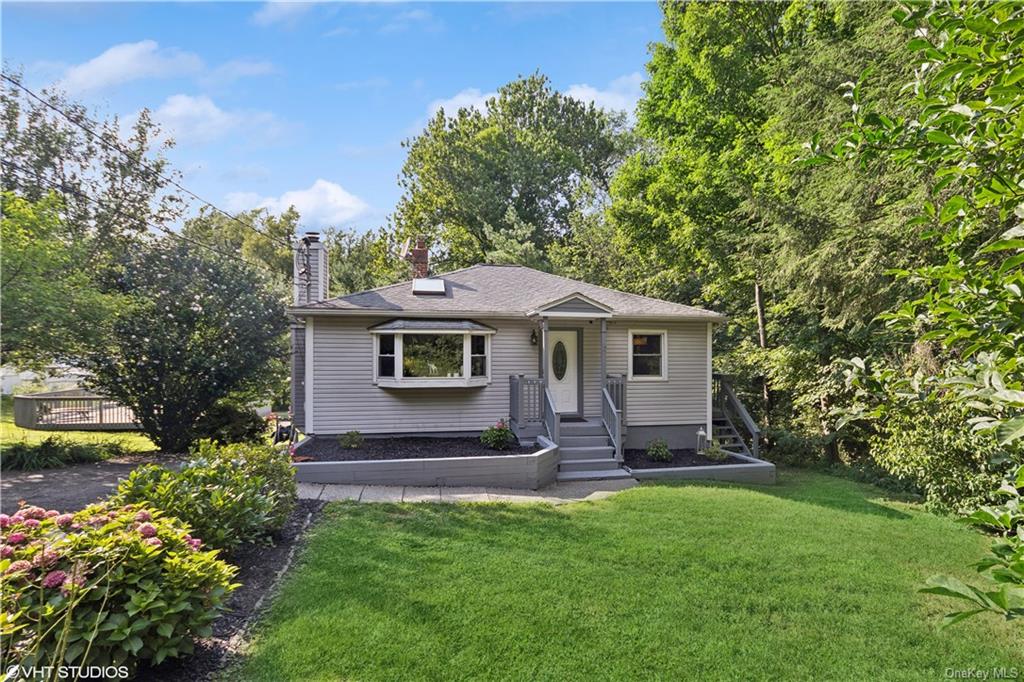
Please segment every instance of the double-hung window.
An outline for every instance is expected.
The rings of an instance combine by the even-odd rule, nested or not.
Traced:
[[[490,382],[490,339],[495,331],[478,323],[459,321],[431,326],[429,321],[407,321],[395,321],[370,329],[374,336],[375,367],[374,380],[377,385],[390,388],[482,386]]]
[[[629,330],[629,380],[662,380],[667,379],[667,332],[663,330]]]

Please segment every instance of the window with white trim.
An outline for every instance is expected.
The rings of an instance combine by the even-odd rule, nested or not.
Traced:
[[[404,332],[374,333],[375,366],[374,381],[380,386],[396,388],[438,386],[481,386],[490,382],[490,334],[458,331],[410,331]]]
[[[666,356],[667,342],[667,332],[663,330],[629,330],[630,356],[628,360],[629,368],[629,380],[662,380],[667,378],[667,360]]]

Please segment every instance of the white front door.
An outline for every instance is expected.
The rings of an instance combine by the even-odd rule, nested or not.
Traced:
[[[550,370],[549,385],[554,401],[556,411],[560,413],[579,413],[578,380],[579,376],[577,339],[577,331],[548,331],[548,366]]]

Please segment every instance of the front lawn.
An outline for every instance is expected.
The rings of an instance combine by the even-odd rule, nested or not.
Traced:
[[[908,504],[884,500],[877,489],[825,475],[786,471],[774,487],[650,484],[599,502],[561,506],[333,504],[312,533],[298,567],[286,581],[237,677],[246,680],[424,679],[610,679],[663,678],[942,679],[948,669],[1024,668],[1023,628],[986,617],[940,631],[941,614],[957,605],[915,591],[928,576],[942,571],[968,576],[967,564],[981,557],[986,540],[948,519],[929,515]]]
[[[15,425],[13,419],[13,400],[11,396],[3,396],[0,402],[0,446],[6,446],[15,442],[38,443],[52,436],[63,438],[77,443],[94,444],[114,441],[122,443],[128,450],[139,452],[156,451],[156,447],[148,437],[137,431],[52,431],[25,429]]]

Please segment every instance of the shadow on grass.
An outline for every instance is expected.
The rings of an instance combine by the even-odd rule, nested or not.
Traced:
[[[658,485],[676,487],[691,485],[714,488],[729,489],[743,488],[777,498],[851,513],[872,515],[895,519],[911,519],[910,515],[885,504],[879,504],[879,499],[888,502],[910,503],[913,498],[889,492],[871,485],[821,473],[789,468],[779,468],[777,484],[771,485],[744,484],[709,481],[673,481],[643,482],[644,486]],[[814,485],[810,484],[813,477]]]

